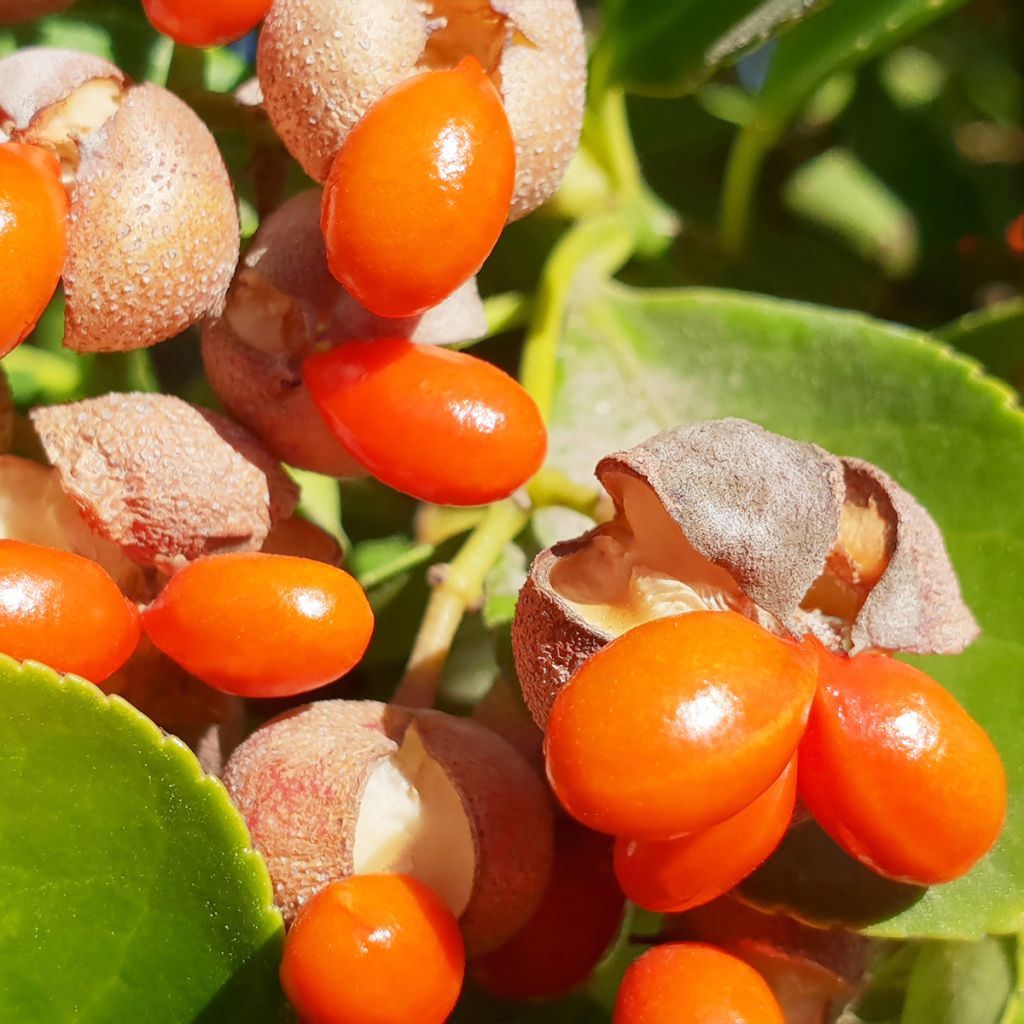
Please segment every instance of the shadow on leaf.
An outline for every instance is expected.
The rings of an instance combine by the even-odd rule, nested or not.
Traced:
[[[768,861],[744,882],[738,892],[742,899],[762,909],[784,911],[813,925],[862,927],[886,920],[916,903],[926,892],[927,888],[883,878],[849,856],[809,817],[795,825]]]

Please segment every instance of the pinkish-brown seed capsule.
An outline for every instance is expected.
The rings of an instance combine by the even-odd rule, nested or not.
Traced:
[[[546,791],[538,776],[509,744],[477,723],[435,711],[406,709],[367,701],[324,701],[287,712],[255,732],[233,754],[222,777],[230,795],[246,819],[254,844],[268,864],[278,905],[289,922],[308,898],[332,881],[358,872],[406,871],[432,887],[459,918],[469,951],[480,952],[498,946],[524,925],[539,902],[550,871],[553,854],[553,822]]]
[[[66,300],[65,345],[81,352],[120,351],[149,346],[170,338],[207,315],[220,312],[238,255],[238,218],[232,186],[215,142],[203,122],[175,95],[153,84],[131,86],[116,67],[98,58],[65,50],[26,48],[0,61],[0,129],[12,139],[48,147],[59,157],[71,201],[67,258],[63,272]]]
[[[39,407],[30,414],[47,456],[60,474],[62,485],[94,532],[118,545],[131,560],[169,573],[204,555],[261,549],[273,522],[292,515],[299,493],[282,468],[246,430],[222,416],[195,407],[172,396],[153,394],[111,394],[68,405]]]

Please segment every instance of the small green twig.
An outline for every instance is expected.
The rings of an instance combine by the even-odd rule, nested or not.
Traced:
[[[527,491],[535,508],[558,507],[571,509],[596,521],[599,517],[599,508],[602,496],[600,492],[593,488],[578,484],[559,470],[544,468],[527,484]]]
[[[635,237],[628,223],[619,215],[613,213],[577,223],[562,236],[549,258],[542,275],[530,328],[525,341],[521,369],[521,382],[536,402],[546,420],[551,416],[557,372],[557,352],[569,296],[585,270],[589,270],[591,278],[608,276],[626,261],[634,250]]]
[[[176,44],[172,51],[167,73],[166,88],[184,99],[202,90],[204,85],[206,56],[203,50]]]
[[[483,303],[487,324],[487,338],[525,326],[528,323],[532,307],[529,296],[521,292],[507,292],[484,298]]]
[[[766,155],[774,141],[775,133],[753,123],[740,129],[735,137],[728,160],[723,187],[719,218],[719,226],[721,243],[726,252],[732,255],[738,255],[745,249],[750,228],[751,214],[761,166]]]
[[[454,559],[444,569],[443,576],[431,594],[404,676],[393,698],[395,703],[409,707],[430,707],[434,704],[443,668],[459,625],[466,612],[477,604],[482,595],[485,577],[510,541],[514,539],[529,522],[529,511],[511,498],[491,506]]]

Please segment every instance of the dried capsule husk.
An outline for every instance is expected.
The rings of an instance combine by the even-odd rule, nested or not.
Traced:
[[[257,64],[267,112],[284,143],[312,178],[325,182],[333,159],[351,129],[386,91],[421,71],[453,68],[465,55],[475,55],[503,98],[516,144],[517,170],[510,220],[526,215],[555,191],[578,145],[586,88],[586,53],[581,21],[574,0],[523,3],[510,0],[382,0],[372,4],[352,4],[337,0],[275,0],[261,33]]]
[[[0,0],[0,25],[11,25],[25,22],[62,11],[70,7],[74,0]]]
[[[67,50],[25,49],[0,61],[0,126],[12,139],[49,147],[59,156],[71,201],[64,287],[66,297],[65,346],[82,352],[123,351],[153,345],[176,335],[205,316],[220,313],[238,255],[239,225],[232,185],[216,144],[204,123],[175,95],[153,84],[130,86],[117,68],[97,58]]]
[[[976,637],[978,628],[965,603],[938,528],[924,508],[885,474],[861,460],[839,458],[814,445],[783,438],[746,421],[731,419],[700,423],[662,433],[631,449],[600,460],[596,473],[616,505],[613,520],[578,539],[549,548],[534,561],[512,625],[516,663],[525,698],[536,721],[543,727],[556,694],[584,660],[614,637],[652,618],[702,609],[737,611],[780,635],[816,635],[829,649],[853,653],[870,648],[918,653],[958,653]]]
[[[335,537],[312,522],[296,515],[292,515],[273,524],[260,550],[265,553],[304,558],[340,567],[344,558],[341,546]]]
[[[731,896],[726,896],[681,915],[666,915],[664,926],[666,939],[705,942],[721,947],[742,959],[759,971],[772,988],[784,1011],[787,1024],[815,1024],[834,1019],[837,1013],[848,1004],[865,981],[870,955],[870,943],[864,937],[842,929],[815,928],[780,913],[766,913],[744,905]]]
[[[308,392],[301,374],[302,359],[324,345],[383,337],[406,337],[423,344],[452,344],[480,337],[486,331],[486,320],[474,279],[468,282],[440,305],[419,316],[395,320],[378,317],[359,305],[329,273],[320,225],[320,191],[316,189],[294,196],[262,223],[230,289],[224,314],[204,324],[202,350],[208,379],[226,408],[284,461],[301,468],[338,477],[362,476],[364,471],[331,432]]]
[[[459,918],[468,949],[476,953],[498,946],[525,924],[541,898],[553,857],[553,823],[546,791],[537,775],[504,740],[475,723],[434,711],[404,709],[371,701],[326,701],[307,705],[278,717],[248,737],[231,758],[222,778],[272,876],[276,901],[287,921],[291,921],[308,898],[332,881],[357,872],[406,871],[432,887]]]
[[[215,553],[260,550],[273,522],[289,517],[297,504],[298,490],[282,468],[249,433],[230,420],[170,396],[154,394],[113,394],[68,405],[35,408],[30,416],[49,459],[60,474],[62,486],[94,531],[116,544],[132,561],[169,573],[196,558]]]

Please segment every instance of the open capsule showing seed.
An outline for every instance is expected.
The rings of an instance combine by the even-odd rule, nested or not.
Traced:
[[[336,0],[275,0],[261,32],[257,66],[267,111],[281,139],[311,177],[323,183],[349,131],[388,90],[419,72],[454,68],[466,55],[475,57],[501,94],[516,144],[516,181],[509,219],[523,217],[554,193],[577,147],[582,121],[586,79],[586,54],[581,22],[574,0],[522,3],[509,0],[376,0],[371,4],[354,4]]]
[[[204,123],[178,97],[154,84],[132,85],[118,68],[100,58],[67,50],[28,47],[0,60],[0,131],[14,141],[39,145],[57,154],[71,201],[67,254],[63,276],[66,299],[65,346],[82,352],[123,351],[153,345],[176,335],[208,314],[219,314],[238,257],[239,221],[231,182],[216,145]]]
[[[320,191],[312,190],[295,196],[264,220],[242,262],[229,293],[224,314],[204,325],[202,348],[207,377],[226,408],[261,439],[278,457],[300,468],[342,477],[363,475],[363,470],[329,429],[302,380],[302,361],[316,350],[354,340],[399,336],[424,344],[452,344],[482,336],[487,320],[473,279],[439,305],[418,316],[396,320],[377,317],[354,300],[332,276],[328,268],[320,224]]]
[[[255,846],[265,859],[274,884],[276,902],[289,922],[306,901],[328,883],[355,873],[394,871],[409,873],[434,889],[459,920],[469,950],[477,953],[498,947],[526,923],[539,903],[550,872],[553,855],[553,821],[547,794],[538,776],[509,744],[479,724],[435,711],[402,709],[372,701],[321,701],[284,714],[256,731],[233,754],[222,777],[229,794],[245,817]]]
[[[976,637],[977,625],[966,606],[937,525],[917,501],[877,467],[857,459],[837,457],[816,446],[787,439],[743,420],[725,419],[676,428],[600,461],[596,473],[615,504],[614,519],[575,540],[555,545],[535,558],[512,625],[516,663],[525,698],[537,723],[544,725],[555,696],[582,662],[614,638],[645,621],[698,610],[734,610],[780,635],[816,635],[829,649],[851,652],[873,649],[926,653],[957,653]]]

